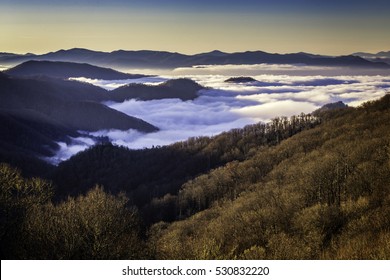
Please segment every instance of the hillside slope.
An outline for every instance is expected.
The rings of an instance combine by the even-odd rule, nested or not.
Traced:
[[[390,258],[390,156],[390,94],[378,101],[367,103],[359,109],[349,108],[323,112],[324,123],[310,130],[304,131],[282,142],[277,146],[258,150],[254,156],[240,163],[230,164],[186,183],[177,197],[168,199],[183,220],[170,224],[157,224],[151,229],[157,258],[180,259],[384,259]],[[168,198],[155,201],[155,206],[167,204]]]
[[[166,146],[140,150],[130,150],[126,148],[109,145],[98,145],[78,154],[59,165],[52,177],[58,188],[58,195],[63,198],[69,195],[75,196],[87,193],[94,184],[104,185],[107,191],[114,193],[125,191],[132,202],[139,207],[143,207],[155,197],[161,197],[167,194],[177,194],[182,184],[200,174],[209,172],[210,170],[235,160],[241,161],[250,156],[257,149],[271,145],[275,145],[282,140],[303,130],[311,128],[318,124],[318,120],[308,115],[302,114],[289,120],[285,118],[277,118],[269,124],[248,125],[242,129],[235,129],[213,137],[201,137],[191,138],[185,141]],[[171,220],[176,218],[175,214],[166,214],[160,213],[163,219]],[[71,177],[67,174],[76,174]]]

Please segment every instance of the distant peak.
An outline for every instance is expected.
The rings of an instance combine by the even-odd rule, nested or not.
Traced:
[[[211,54],[215,54],[216,55],[221,54],[225,54],[225,53],[219,50],[214,50],[208,53]]]
[[[207,56],[205,55],[210,56],[223,56],[227,54],[228,53],[225,53],[219,50],[212,50],[214,51],[203,53],[201,53],[198,55]]]

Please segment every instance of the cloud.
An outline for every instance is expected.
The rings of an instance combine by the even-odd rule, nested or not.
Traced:
[[[44,158],[44,160],[46,160],[51,163],[55,165],[57,165],[61,162],[68,159],[72,156],[86,149],[95,144],[94,140],[88,137],[82,137],[74,138],[70,137],[70,143],[61,142],[57,142],[60,147],[58,151],[56,152],[55,156],[48,158]]]
[[[155,85],[159,84],[168,80],[167,78],[159,77],[147,77],[135,79],[117,80],[109,80],[93,79],[82,77],[71,77],[73,78],[69,78],[69,80],[74,80],[87,83],[93,84],[93,85],[101,87],[107,90],[113,90],[119,87],[123,86],[127,84],[134,83],[151,85]]]
[[[106,102],[105,104],[117,110],[142,119],[160,128],[158,132],[146,134],[133,130],[124,131],[114,130],[106,130],[90,133],[90,139],[87,134],[80,138],[73,139],[71,144],[60,143],[61,148],[52,162],[59,162],[84,149],[94,144],[93,138],[97,136],[106,136],[115,144],[135,149],[169,144],[195,136],[212,136],[225,131],[261,121],[266,122],[277,116],[290,116],[294,114],[309,113],[327,103],[342,101],[351,106],[357,106],[366,101],[379,98],[389,92],[390,86],[389,76],[351,75],[322,75],[315,73],[311,76],[301,75],[299,71],[291,75],[282,74],[258,73],[252,75],[259,83],[238,84],[224,82],[227,78],[232,77],[228,73],[235,67],[234,72],[238,66],[212,66],[208,68],[219,70],[219,74],[202,73],[198,74],[184,74],[166,73],[162,76],[151,77],[140,79],[136,82],[156,84],[171,78],[185,77],[193,80],[208,88],[200,91],[198,98],[192,101],[182,101],[178,99],[169,99],[145,101],[128,100],[121,103]],[[129,80],[113,81],[92,80],[83,78],[83,81],[92,83],[99,86],[111,89],[129,82]],[[285,66],[290,70],[303,66]],[[253,71],[257,66],[252,66]]]
[[[174,69],[174,73],[179,74],[210,74],[214,75],[218,74],[223,75],[234,75],[238,72],[242,74],[239,75],[255,75],[272,72],[274,74],[280,74],[301,71],[324,71],[325,67],[313,66],[300,65],[278,64],[246,64],[242,65],[228,64],[226,65],[198,65],[190,67],[182,67]],[[335,67],[326,67],[327,70],[335,70]]]
[[[242,65],[199,65],[191,67],[185,67],[177,68],[173,71],[173,75],[210,75],[245,76],[252,76],[265,74],[278,75],[295,75],[306,76],[321,75],[326,76],[347,75],[351,76],[360,75],[390,75],[390,69],[372,69],[358,68],[327,66],[309,66],[301,64],[290,65],[288,64],[258,64],[250,65],[244,64]]]
[[[241,115],[259,119],[265,121],[266,121],[274,117],[276,117],[275,112],[279,112],[278,116],[290,116],[295,114],[304,113],[310,113],[318,107],[312,103],[308,102],[300,102],[292,100],[282,100],[280,101],[275,101],[266,103],[259,105],[245,107],[237,109],[232,110],[240,115]]]

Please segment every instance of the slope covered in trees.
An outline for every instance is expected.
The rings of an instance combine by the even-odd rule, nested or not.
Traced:
[[[234,258],[253,259],[389,259],[390,255],[390,156],[390,95],[386,95],[382,100],[369,103],[358,109],[345,109],[333,112],[331,117],[327,116],[327,121],[318,127],[300,133],[275,146],[257,150],[253,157],[240,163],[231,163],[185,184],[179,193],[175,206],[184,217],[190,217],[172,224],[159,223],[151,227],[156,258],[213,259],[230,259]]]
[[[319,119],[308,115],[303,114],[289,118],[275,118],[270,124],[260,124],[246,126],[242,129],[235,129],[211,138],[207,137],[190,138],[186,141],[167,146],[141,150],[130,150],[126,148],[114,146],[110,144],[95,146],[84,152],[80,153],[59,165],[52,177],[58,188],[59,198],[69,195],[77,195],[87,192],[92,185],[99,184],[104,185],[107,190],[114,193],[126,191],[128,196],[138,207],[142,207],[149,203],[154,198],[163,196],[167,194],[176,194],[182,184],[198,175],[235,160],[241,161],[249,157],[260,147],[275,145],[282,140],[305,129],[311,128],[318,124]],[[175,219],[175,215],[167,215],[163,218],[170,220]]]
[[[212,138],[191,139],[168,147],[136,151],[131,151],[107,145],[99,146],[78,155],[58,168],[53,183],[40,179],[25,179],[9,165],[0,165],[1,194],[0,199],[1,218],[0,237],[2,258],[60,258],[71,259],[126,258],[191,259],[390,259],[390,151],[390,94],[380,100],[367,103],[358,108],[343,108],[319,112],[321,123],[315,118],[303,115],[291,119],[279,118],[267,125],[250,126],[240,130],[234,130]],[[137,209],[133,205],[138,203],[133,187],[143,189],[148,197]],[[112,185],[119,177],[122,184]],[[76,185],[82,179],[83,190]],[[95,187],[96,183],[105,185]]]

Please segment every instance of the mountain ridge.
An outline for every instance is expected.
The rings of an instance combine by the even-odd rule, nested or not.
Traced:
[[[227,53],[217,50],[200,54],[188,55],[175,52],[143,50],[135,51],[119,50],[108,52],[96,51],[78,48],[66,50],[61,50],[39,55],[28,54],[30,55],[0,56],[0,64],[13,65],[33,59],[36,60],[54,60],[67,62],[88,63],[100,66],[122,67],[161,68],[165,68],[170,69],[180,67],[189,67],[197,65],[228,64],[260,64],[264,63],[275,64],[300,64],[320,66],[341,66],[360,67],[383,68],[390,68],[387,63],[370,61],[355,55],[331,56],[316,55],[304,53],[303,52],[286,54],[270,53],[262,51],[251,51]]]
[[[382,63],[386,63],[390,65],[390,51],[381,51],[376,53],[360,52],[354,53],[353,55],[359,56],[365,59],[376,63],[378,62]]]

